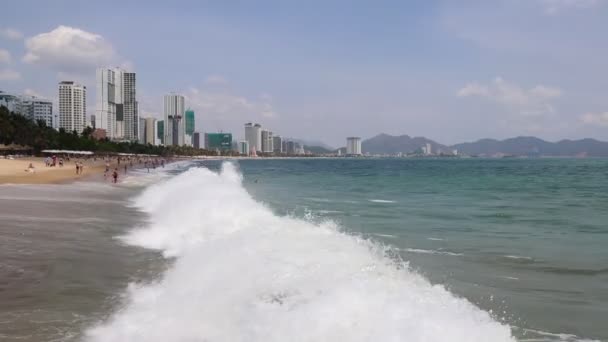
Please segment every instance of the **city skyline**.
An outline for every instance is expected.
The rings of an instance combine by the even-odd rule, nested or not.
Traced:
[[[608,25],[601,20],[608,11],[606,1],[551,1],[547,0],[475,2],[476,6],[456,6],[442,1],[391,8],[330,4],[316,17],[318,3],[284,5],[273,2],[258,3],[258,7],[179,2],[180,6],[127,4],[111,25],[90,19],[105,5],[71,2],[50,5],[25,1],[14,4],[14,16],[7,17],[0,28],[0,90],[57,100],[56,83],[68,79],[94,89],[96,67],[117,66],[137,73],[141,116],[163,119],[162,95],[170,91],[180,92],[198,116],[195,131],[240,132],[243,122],[260,122],[285,136],[321,141],[336,147],[343,145],[343,137],[352,135],[370,137],[378,133],[421,135],[451,143],[489,137],[500,139],[522,135],[534,135],[551,141],[589,137],[608,141],[608,102],[602,34]],[[149,24],[170,10],[168,28]],[[95,114],[95,92],[89,90],[87,115]],[[201,48],[187,43],[189,36],[203,42]],[[68,14],[74,5],[83,13],[77,18]],[[136,26],[131,21],[133,12],[139,13]],[[186,21],[189,25],[172,25],[175,20]],[[169,54],[177,49],[185,53]],[[518,27],[509,24],[517,19]]]

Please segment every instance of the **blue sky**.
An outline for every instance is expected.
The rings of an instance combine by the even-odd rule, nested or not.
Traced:
[[[243,135],[243,123],[254,120],[284,136],[323,141],[335,146],[343,145],[345,136],[370,137],[378,133],[422,135],[446,144],[488,137],[501,138],[530,134],[550,140],[591,137],[608,141],[608,4],[606,0],[383,1],[177,1],[170,2],[108,1],[20,1],[12,3],[0,26],[0,90],[56,98],[57,81],[70,79],[89,86],[89,114],[95,113],[94,72],[97,65],[118,65],[138,72],[138,93],[141,115],[161,117],[162,95],[173,90],[184,94],[197,116],[197,131],[232,131],[237,138]]]

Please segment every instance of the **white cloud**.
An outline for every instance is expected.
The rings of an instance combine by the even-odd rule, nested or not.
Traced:
[[[209,75],[205,80],[205,84],[210,85],[224,85],[228,84],[228,81],[223,77],[219,75]]]
[[[47,97],[40,94],[40,93],[30,88],[27,88],[23,91],[24,95],[37,97],[41,98],[45,98]]]
[[[543,85],[538,85],[530,89],[526,89],[516,84],[510,83],[497,76],[492,83],[485,85],[474,82],[467,84],[457,92],[457,96],[462,97],[482,97],[501,105],[517,111],[521,114],[529,116],[540,115],[555,112],[551,101],[561,96],[561,90],[557,88]]]
[[[266,123],[270,120],[276,118],[278,115],[269,96],[248,97],[236,94],[226,90],[219,91],[207,88],[192,88],[185,94],[187,106],[193,108],[202,122],[206,130],[210,131],[215,129],[220,130],[231,130],[238,134],[244,123],[251,121]]]
[[[23,33],[15,29],[9,28],[3,28],[5,29],[0,29],[0,36],[1,36],[6,39],[11,40],[19,40],[23,39]]]
[[[602,113],[587,113],[583,115],[582,115],[580,119],[582,123],[590,125],[603,126],[607,126],[608,128],[608,112],[604,112]]]
[[[21,75],[19,72],[9,69],[0,69],[0,81],[12,81],[21,79]]]
[[[0,49],[0,64],[10,64],[11,60],[11,57],[10,52],[4,49]]]
[[[538,0],[543,8],[545,13],[551,15],[556,14],[564,10],[575,8],[583,9],[587,8],[591,8],[595,6],[600,4],[601,0]]]
[[[117,57],[111,44],[102,37],[102,36],[79,29],[65,26],[60,26],[50,32],[42,33],[27,39],[25,44],[27,52],[23,59],[26,63],[43,65],[60,72],[76,73],[89,70],[98,66],[109,64],[116,61]]]

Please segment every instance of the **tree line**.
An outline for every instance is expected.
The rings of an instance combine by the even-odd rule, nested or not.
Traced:
[[[176,155],[191,156],[214,156],[219,154],[215,151],[211,151],[187,146],[161,146],[149,144],[142,144],[135,142],[117,142],[106,139],[95,139],[92,135],[93,131],[92,127],[87,127],[80,134],[75,131],[69,132],[62,128],[58,130],[47,126],[44,120],[33,121],[22,115],[9,111],[7,107],[0,105],[0,144],[9,145],[13,144],[22,146],[36,155],[40,154],[42,150],[51,149],[90,151],[101,154],[127,153],[148,154],[166,156]],[[226,154],[233,155],[233,151],[227,151]]]

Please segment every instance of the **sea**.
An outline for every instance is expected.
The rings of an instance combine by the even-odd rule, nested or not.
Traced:
[[[118,186],[94,180],[57,185],[0,185],[0,341],[150,341],[427,341],[608,341],[608,159],[438,159],[304,158],[183,161],[149,171],[129,171]]]

